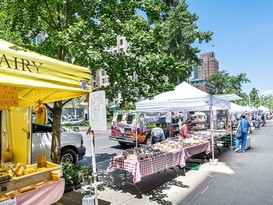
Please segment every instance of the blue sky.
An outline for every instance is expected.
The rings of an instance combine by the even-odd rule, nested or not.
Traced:
[[[189,11],[192,13],[196,13],[199,17],[197,24],[200,31],[210,31],[214,32],[211,43],[198,45],[202,52],[214,51],[216,59],[219,61],[220,66],[220,70],[225,70],[232,75],[236,75],[238,73],[246,73],[248,78],[251,82],[243,85],[243,91],[248,94],[253,87],[260,91],[261,95],[268,93],[273,94],[273,9],[273,0],[186,0],[186,2],[189,6]]]

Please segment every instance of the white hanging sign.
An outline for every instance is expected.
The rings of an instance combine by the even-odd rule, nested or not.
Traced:
[[[98,130],[107,130],[107,123],[106,112],[106,108],[105,91],[96,91],[98,92],[93,92],[89,94],[89,123],[93,130],[97,131]]]

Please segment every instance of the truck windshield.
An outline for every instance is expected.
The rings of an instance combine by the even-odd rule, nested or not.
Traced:
[[[117,117],[117,122],[121,122],[122,120],[122,116],[123,118],[122,114],[118,114]]]
[[[128,114],[127,117],[126,122],[127,120],[127,124],[132,124],[133,120],[133,118],[134,116],[130,114]]]

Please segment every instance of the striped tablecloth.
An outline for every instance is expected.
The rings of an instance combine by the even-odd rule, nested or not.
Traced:
[[[202,144],[181,149],[173,150],[167,153],[150,158],[146,158],[142,160],[132,160],[126,159],[122,156],[116,156],[111,159],[108,167],[107,172],[111,172],[115,170],[115,169],[119,169],[127,171],[133,174],[133,182],[136,183],[141,181],[141,178],[163,170],[169,168],[179,165],[182,167],[185,166],[185,160],[189,157],[202,152],[211,150],[209,141]]]

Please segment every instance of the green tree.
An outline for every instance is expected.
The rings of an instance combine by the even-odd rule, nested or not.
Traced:
[[[271,111],[273,108],[273,95],[264,95],[263,98],[262,105],[270,109]]]
[[[174,85],[187,78],[198,61],[196,54],[200,51],[191,44],[196,41],[200,43],[209,41],[211,37],[211,32],[199,32],[196,23],[198,17],[189,13],[185,1],[167,0],[103,0],[89,0],[85,1],[79,0],[3,0],[0,4],[0,37],[4,39],[38,52],[58,59],[89,67],[94,75],[98,69],[104,69],[109,77],[109,85],[99,89],[105,89],[107,97],[110,101],[115,98],[116,93],[121,93],[123,101],[122,105],[129,105],[136,101],[139,96],[150,97],[156,93],[172,89]],[[52,161],[58,163],[60,159],[60,129],[62,108],[67,101],[56,101],[53,106],[53,114]],[[116,39],[118,35],[125,36],[130,44],[128,51],[114,54],[105,51],[105,47],[116,46]],[[46,34],[46,40],[37,44],[31,39],[41,33]],[[146,13],[146,17],[139,16],[136,11],[138,9]]]
[[[246,74],[242,73],[238,75],[234,76],[232,76],[224,70],[223,71],[219,71],[212,74],[207,77],[206,80],[214,84],[216,88],[216,90],[214,94],[235,94],[243,98],[245,98],[246,97],[242,91],[242,85],[245,83],[251,82],[250,81],[246,76]]]
[[[252,88],[249,94],[249,103],[254,106],[257,107],[259,107],[261,102],[259,95],[259,90],[255,89],[257,88]]]

